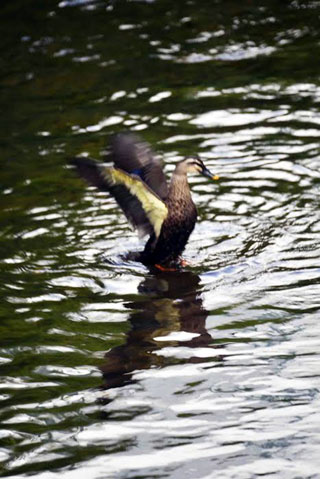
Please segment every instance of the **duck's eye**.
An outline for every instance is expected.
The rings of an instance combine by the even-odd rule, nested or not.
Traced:
[[[193,166],[197,168],[198,169],[202,170],[203,166],[201,162],[197,160],[195,162],[194,160]]]
[[[204,166],[203,167],[202,161],[197,158],[191,158],[190,160],[189,158],[187,165],[188,163],[189,171],[194,171],[201,172]]]

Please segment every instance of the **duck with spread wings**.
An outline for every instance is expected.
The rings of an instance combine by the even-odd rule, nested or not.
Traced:
[[[177,164],[168,187],[161,163],[153,153],[148,145],[132,134],[119,134],[114,137],[111,147],[111,156],[114,166],[107,166],[95,160],[85,157],[76,157],[71,159],[71,163],[75,166],[80,176],[86,179],[88,183],[113,196],[129,221],[138,231],[141,236],[150,235],[143,251],[139,255],[139,260],[146,265],[155,265],[161,269],[177,264],[196,223],[197,211],[192,199],[186,175],[191,172],[199,173],[213,180],[218,180],[218,176],[211,173],[197,156],[187,158]]]

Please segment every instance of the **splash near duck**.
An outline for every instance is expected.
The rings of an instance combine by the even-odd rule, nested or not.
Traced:
[[[194,228],[197,218],[197,211],[192,199],[187,177],[188,173],[199,173],[213,180],[219,179],[218,175],[212,174],[205,166],[202,160],[196,156],[187,158],[177,164],[168,187],[160,161],[153,153],[147,144],[134,135],[128,133],[115,136],[111,146],[111,159],[114,166],[107,166],[95,160],[85,157],[76,157],[71,159],[71,163],[76,167],[78,174],[90,184],[112,195],[133,227],[138,230],[139,236],[149,236],[148,240],[143,251],[138,255],[137,259],[146,265],[156,266],[160,269],[168,269],[179,264],[180,257]]]

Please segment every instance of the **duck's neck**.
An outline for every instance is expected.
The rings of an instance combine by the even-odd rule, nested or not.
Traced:
[[[172,200],[176,201],[187,200],[191,199],[191,195],[189,185],[187,179],[187,175],[184,173],[180,173],[179,171],[175,170],[172,176],[169,189],[169,193],[168,197]]]

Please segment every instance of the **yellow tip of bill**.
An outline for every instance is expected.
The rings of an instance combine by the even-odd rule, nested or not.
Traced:
[[[212,180],[219,180],[219,176],[217,175],[213,175],[212,178]]]

